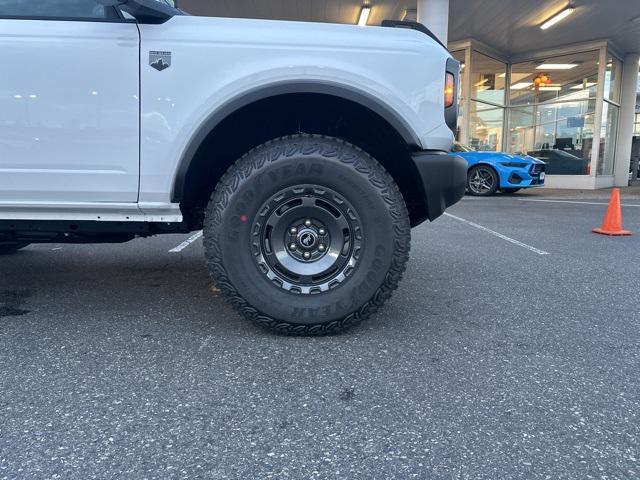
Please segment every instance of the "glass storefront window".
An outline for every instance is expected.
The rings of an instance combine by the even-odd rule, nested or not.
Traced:
[[[634,135],[640,135],[640,71],[639,73],[637,83],[636,107],[635,123],[634,128]]]
[[[597,173],[599,175],[612,175],[613,173],[618,119],[619,107],[607,101],[604,101],[602,113],[599,158]]]
[[[475,150],[484,151],[498,151],[502,150],[502,140],[504,108],[490,105],[475,101],[471,101],[470,107],[470,127],[468,145]]]
[[[511,108],[510,113],[509,150],[514,153],[527,153],[548,163],[547,173],[555,175],[587,175],[590,171],[590,162],[592,153],[594,132],[594,116],[596,101],[589,100],[570,102],[563,102]]]
[[[510,128],[508,142],[508,151],[512,153],[521,154],[525,154],[530,150],[534,150],[536,143],[535,139],[536,129],[532,127],[537,124],[536,111],[534,107],[525,106],[523,107],[514,107],[509,110],[510,115],[509,120]]]
[[[523,62],[512,66],[510,93],[510,125],[508,141],[509,152],[525,152],[548,163],[547,172],[553,175],[588,175],[591,171],[591,162],[595,129],[595,115],[600,51],[594,50],[544,59],[539,61]],[[538,77],[539,84],[535,85]]]
[[[503,62],[474,50],[472,46],[453,54],[461,63],[468,59],[465,85],[469,86],[469,91],[460,92],[460,112],[459,125],[465,126],[462,130],[465,143],[476,150],[506,151],[529,154],[548,163],[547,172],[553,175],[613,175],[621,91],[622,63],[604,47],[593,50],[537,59],[508,66]],[[640,114],[636,115],[635,135],[640,135]],[[602,104],[602,116],[596,119],[596,109],[599,117]]]
[[[599,51],[591,51],[549,58],[543,61],[517,63],[512,66],[510,93],[511,105],[525,105],[568,100],[576,100],[596,97],[597,90]],[[535,81],[537,77],[546,77],[547,82],[536,88]]]
[[[505,99],[506,69],[506,64],[476,51],[471,51],[471,98],[477,100],[488,102],[499,105],[504,105]]]
[[[607,59],[607,62],[605,70],[605,77],[604,81],[605,83],[604,94],[606,99],[618,104],[620,100],[621,76],[622,66],[620,61],[609,55]]]

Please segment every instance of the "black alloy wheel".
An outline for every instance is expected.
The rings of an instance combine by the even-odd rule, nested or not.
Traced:
[[[494,169],[485,165],[476,165],[470,169],[468,173],[467,186],[469,193],[476,196],[489,196],[494,194],[498,188],[499,180],[498,176]]]
[[[288,291],[307,295],[327,291],[346,280],[356,266],[362,247],[362,230],[357,212],[347,201],[334,191],[317,185],[295,185],[277,193],[260,208],[254,223],[254,240],[252,244],[256,260],[261,270],[271,282]]]

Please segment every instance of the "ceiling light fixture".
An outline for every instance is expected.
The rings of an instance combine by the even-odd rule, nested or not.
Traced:
[[[366,26],[371,12],[371,7],[369,6],[363,6],[360,13],[358,22],[357,23],[358,26]]]
[[[571,14],[576,10],[574,6],[570,6],[551,17],[543,23],[540,27],[543,31],[549,28],[567,17]]]
[[[529,87],[532,86],[532,82],[521,82],[511,85],[511,89],[514,90],[521,90]]]
[[[545,63],[536,67],[537,70],[567,70],[572,69],[578,66],[577,64],[573,63],[569,64],[551,63]]]

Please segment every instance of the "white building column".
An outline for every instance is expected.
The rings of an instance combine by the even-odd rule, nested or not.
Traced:
[[[417,21],[429,28],[436,37],[446,46],[448,42],[449,7],[449,0],[417,0]]]
[[[621,102],[619,117],[616,154],[615,159],[614,181],[616,186],[627,186],[628,182],[635,114],[635,110],[637,90],[640,53],[625,55],[622,80]]]

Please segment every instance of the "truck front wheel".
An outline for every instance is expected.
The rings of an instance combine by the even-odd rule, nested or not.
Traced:
[[[252,150],[235,163],[217,185],[206,211],[204,233],[207,262],[211,276],[222,293],[241,314],[268,329],[292,335],[321,335],[341,331],[364,320],[386,301],[397,287],[408,260],[410,244],[410,227],[407,209],[396,183],[379,163],[357,147],[335,138],[312,135],[297,135],[271,141]]]

